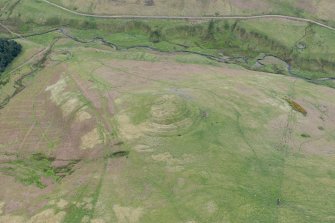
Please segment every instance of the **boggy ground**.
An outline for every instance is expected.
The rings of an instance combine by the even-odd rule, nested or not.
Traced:
[[[10,100],[0,112],[0,189],[0,222],[133,222],[334,222],[335,178],[334,156],[335,152],[335,89],[312,84],[299,79],[266,73],[248,71],[236,66],[199,64],[190,57],[186,63],[177,62],[174,55],[136,51],[130,51],[128,56],[140,54],[147,55],[136,60],[122,59],[122,52],[108,50],[94,45],[73,44],[70,49],[68,41],[63,39],[57,42],[43,67],[25,81],[26,88]],[[297,103],[307,111],[306,116],[290,108],[287,98]]]

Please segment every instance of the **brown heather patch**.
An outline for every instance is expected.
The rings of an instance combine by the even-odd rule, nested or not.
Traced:
[[[294,110],[304,115],[305,117],[307,114],[307,112],[301,105],[289,98],[285,98],[285,99],[291,107]]]

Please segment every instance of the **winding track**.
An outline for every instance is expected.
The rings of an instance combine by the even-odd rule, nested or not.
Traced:
[[[269,14],[265,15],[241,16],[159,16],[125,15],[104,15],[90,14],[78,12],[69,9],[47,0],[41,0],[44,2],[52,6],[56,7],[73,14],[81,16],[88,17],[108,19],[193,19],[198,20],[221,19],[239,19],[243,20],[260,19],[265,19],[276,18],[297,21],[311,23],[322,27],[330,30],[335,31],[335,28],[319,22],[314,20],[304,18],[282,15],[273,15]]]
[[[11,34],[20,38],[23,38],[21,35],[13,31],[6,26],[1,23],[0,22],[0,26],[5,29]]]

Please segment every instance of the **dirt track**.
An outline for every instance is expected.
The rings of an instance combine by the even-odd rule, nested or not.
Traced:
[[[241,16],[152,16],[130,15],[104,15],[90,14],[78,12],[69,9],[59,5],[51,2],[47,0],[43,0],[45,3],[76,15],[88,17],[100,18],[109,19],[165,19],[193,19],[198,20],[221,19],[240,19],[244,20],[259,19],[265,19],[276,18],[290,20],[305,22],[311,23],[325,28],[330,30],[335,31],[335,28],[319,22],[314,20],[304,18],[282,15],[263,15]]]

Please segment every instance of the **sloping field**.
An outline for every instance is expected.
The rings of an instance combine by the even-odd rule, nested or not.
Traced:
[[[300,0],[295,1],[289,0],[274,1],[272,0],[219,0],[215,1],[207,0],[122,0],[104,0],[98,1],[76,0],[72,1],[64,0],[53,0],[52,2],[60,4],[70,9],[81,12],[101,14],[132,15],[149,15],[194,16],[217,15],[243,15],[266,14],[274,14],[297,15],[335,21],[335,16],[333,12],[335,8],[335,3],[331,0],[308,0],[310,1]]]
[[[207,58],[183,53],[162,53],[140,49],[118,51],[97,43],[82,44],[58,34],[49,34],[43,38],[29,38],[19,41],[25,46],[30,46],[22,57],[49,46],[46,39],[54,40],[49,52],[33,75],[23,79],[25,88],[8,102],[0,112],[0,222],[121,222],[199,222],[334,222],[335,178],[334,156],[335,149],[335,90],[291,77],[246,70],[237,66],[214,63],[206,66]],[[20,55],[17,63],[23,60]],[[15,62],[10,69],[15,69]]]
[[[133,19],[117,20],[84,17],[38,0],[0,0],[1,37],[13,39],[22,45],[22,52],[0,75],[0,223],[154,223],[158,222],[169,223],[254,223],[258,222],[275,223],[335,223],[335,83],[334,32],[330,29],[306,22],[274,18],[246,20],[214,20],[210,21]],[[334,1],[244,0],[217,1],[201,0],[171,0],[135,1],[123,0],[75,1],[53,0],[73,11],[102,14],[177,15],[243,15],[273,13],[328,20],[333,19]]]

